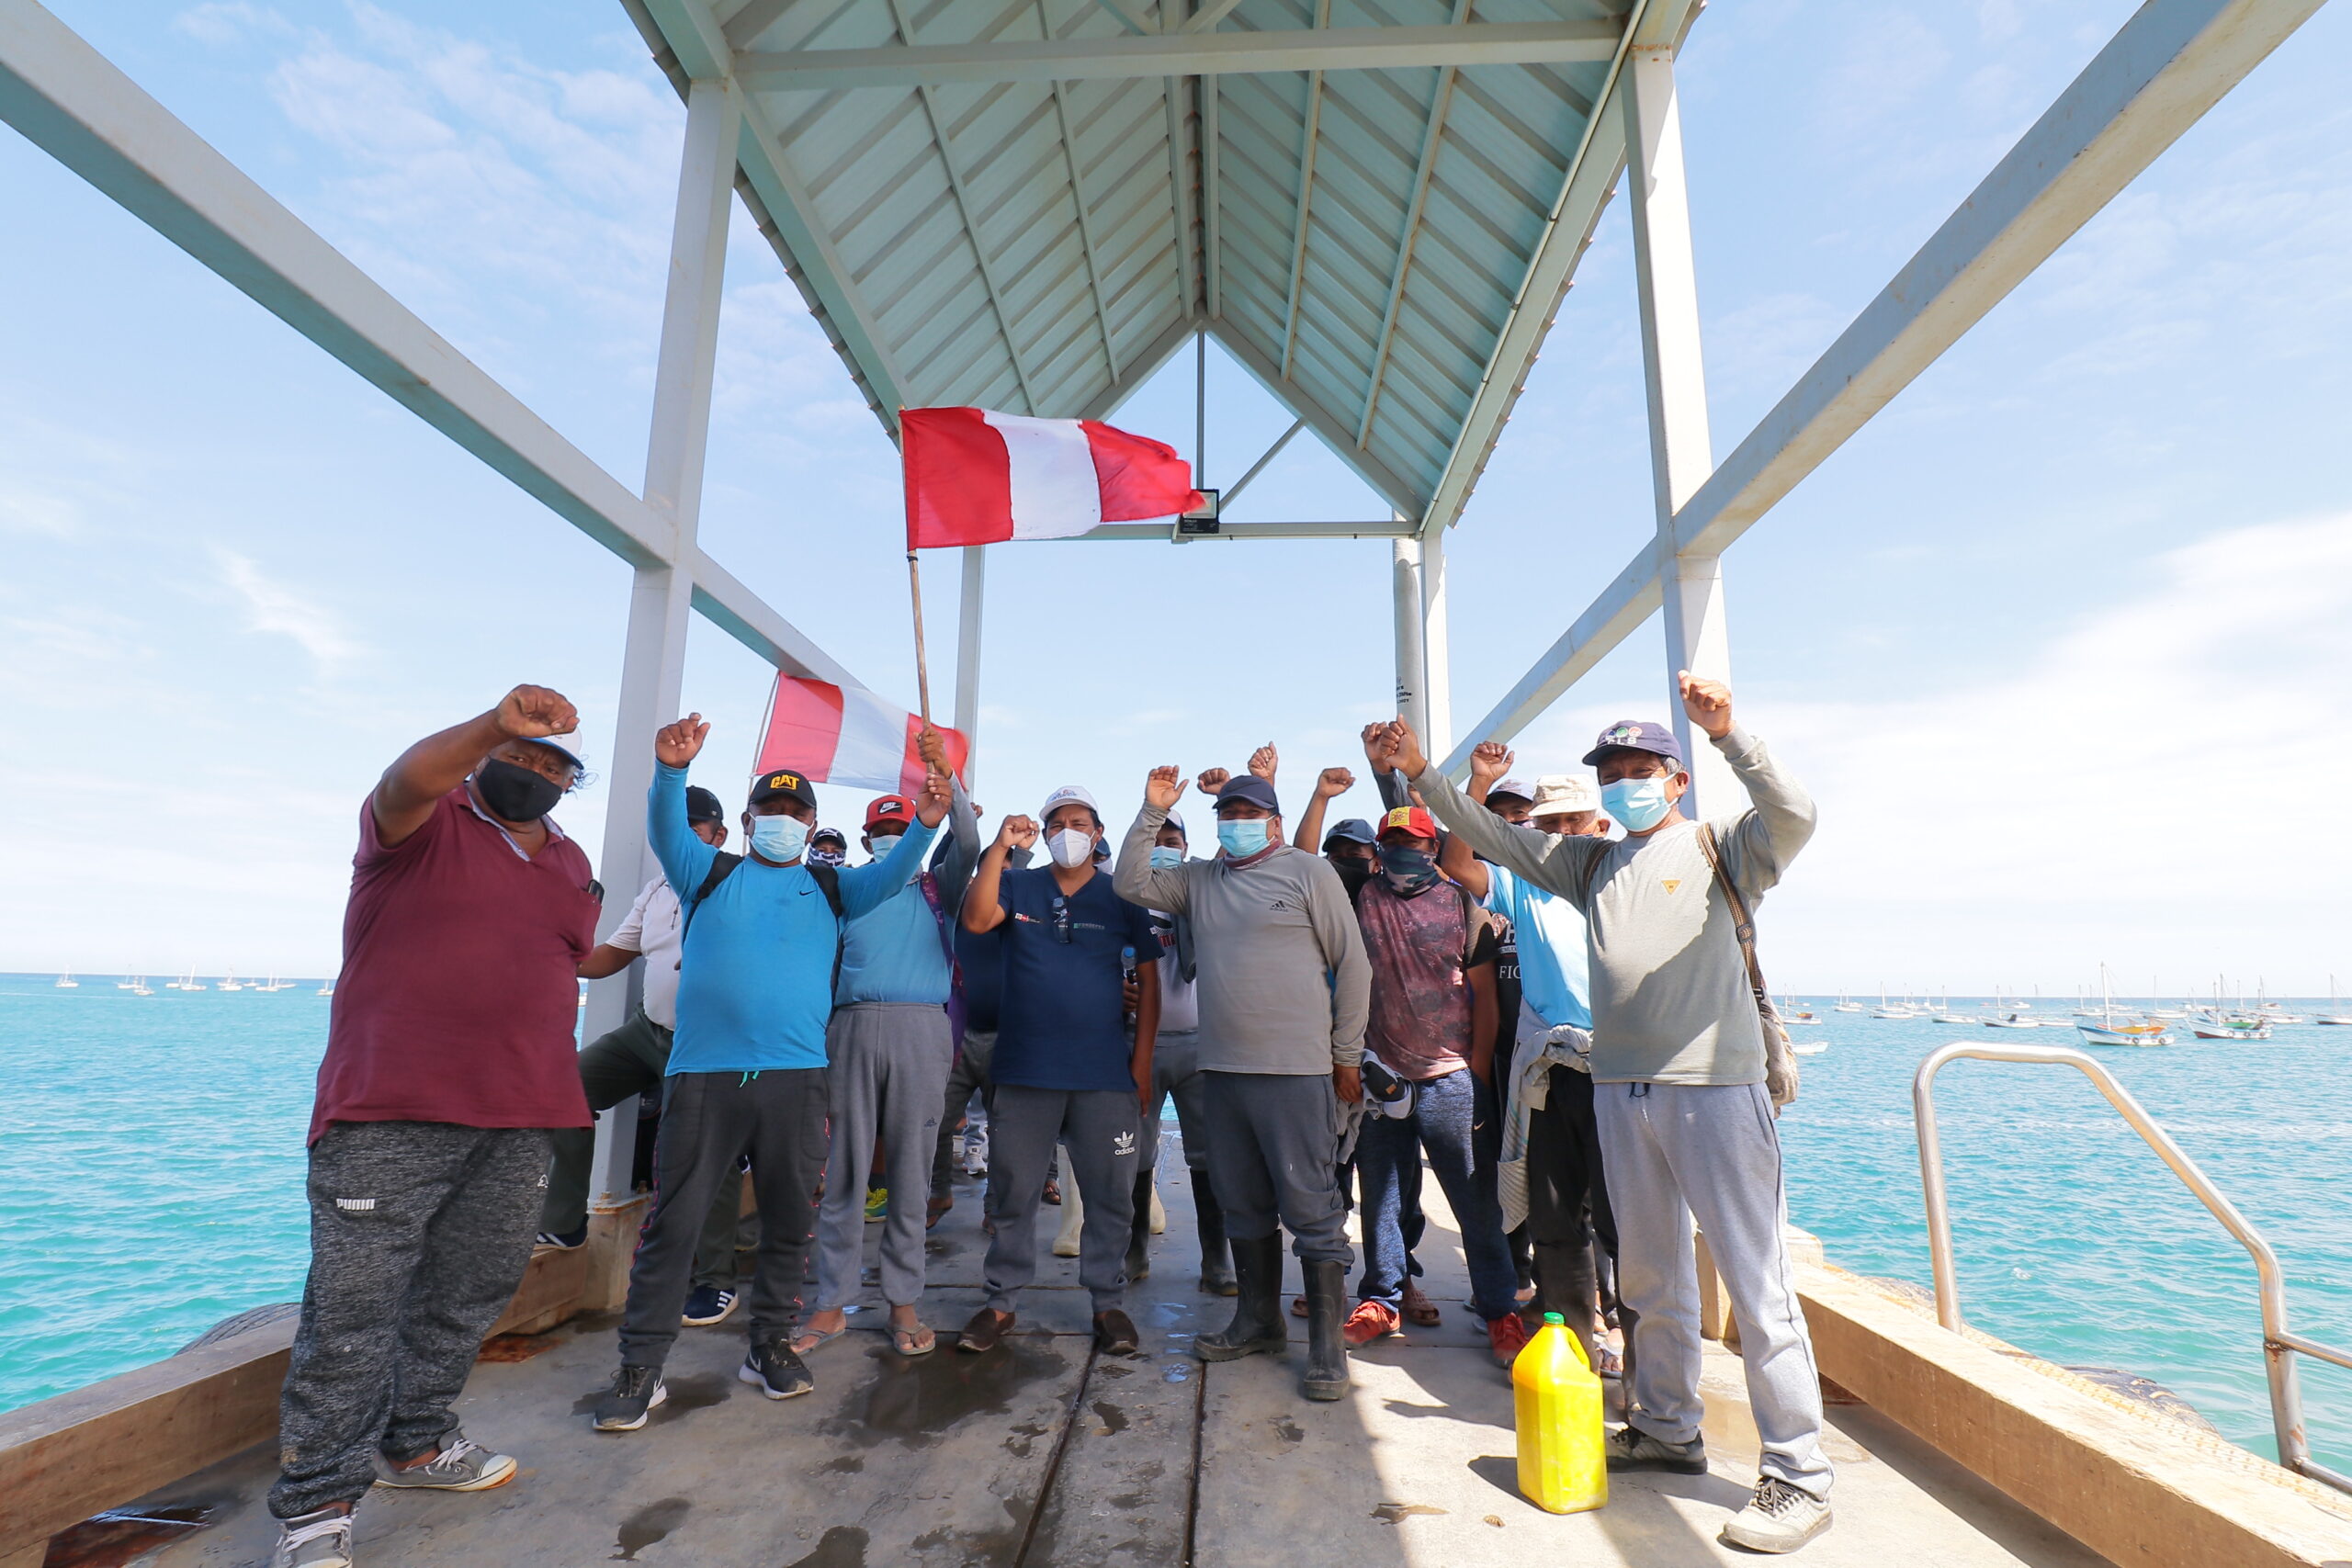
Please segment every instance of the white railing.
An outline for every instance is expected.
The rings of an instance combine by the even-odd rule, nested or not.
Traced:
[[[1963,1057],[1987,1061],[2070,1066],[2080,1070],[2253,1258],[2257,1276],[2264,1352],[2280,1463],[2294,1471],[2352,1493],[2352,1479],[2311,1459],[2293,1354],[2300,1352],[2352,1370],[2352,1356],[2295,1335],[2289,1331],[2282,1273],[2273,1248],[2138,1101],[2095,1058],[2078,1049],[1953,1043],[1928,1055],[1915,1075],[1913,1094],[1939,1321],[1953,1332],[1962,1327],[1944,1173],[1933,1096],[1934,1077],[1948,1062]]]

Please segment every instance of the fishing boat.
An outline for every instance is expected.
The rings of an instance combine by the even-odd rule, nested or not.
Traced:
[[[1870,1013],[1871,1018],[1881,1020],[1907,1020],[1916,1016],[1907,1005],[1892,1003],[1887,993],[1883,987],[1881,1005]]]
[[[232,971],[227,973],[218,986],[218,989],[223,992],[237,992],[248,988],[246,985],[236,980]]]
[[[2211,1040],[2265,1041],[2273,1037],[2269,1021],[2253,1013],[2234,1012],[2227,1014],[2205,1014],[2193,1019],[2189,1026],[2197,1038]]]
[[[2075,1026],[2085,1043],[2113,1046],[2159,1046],[2172,1044],[2172,1038],[2161,1022],[2118,1014],[2114,1007],[2109,973],[2103,963],[2100,966],[2102,1005],[2097,1024],[2079,1021]]]
[[[1858,1014],[1866,1011],[1864,1004],[1852,1001],[1849,996],[1841,994],[1839,1001],[1834,1005],[1832,1010],[1840,1013]]]
[[[2025,1017],[2015,1010],[1987,1017],[1980,1021],[1985,1027],[2002,1029],[2018,1029],[2029,1030],[2041,1027],[2040,1021]]]
[[[1818,1015],[1810,1008],[1801,1007],[1791,998],[1784,998],[1778,1004],[1781,1017],[1784,1022],[1814,1023],[1819,1021]]]

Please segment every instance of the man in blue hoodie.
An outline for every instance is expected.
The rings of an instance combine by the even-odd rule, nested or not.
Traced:
[[[829,1104],[825,1038],[842,922],[878,907],[914,875],[949,805],[945,773],[929,773],[908,831],[887,859],[854,869],[806,866],[802,857],[818,813],[813,787],[797,771],[777,770],[755,777],[743,819],[750,854],[726,857],[693,833],[686,820],[685,772],[703,746],[709,726],[692,714],[657,733],[655,778],[649,793],[649,836],[665,874],[686,907],[675,1042],[668,1063],[654,1200],[634,1262],[619,1339],[621,1365],[593,1416],[597,1431],[637,1430],[665,1396],[660,1371],[676,1335],[702,1220],[719,1179],[749,1153],[762,1224],[750,1311],[751,1348],[739,1377],[778,1400],[810,1392],[814,1382],[792,1348],[816,1182],[825,1156]]]

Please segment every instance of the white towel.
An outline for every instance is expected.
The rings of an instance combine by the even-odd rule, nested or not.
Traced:
[[[1550,1071],[1558,1066],[1589,1073],[1590,1035],[1574,1025],[1545,1026],[1532,1011],[1522,1007],[1520,1041],[1503,1126],[1498,1183],[1505,1233],[1524,1224],[1529,1207],[1527,1168],[1530,1116],[1546,1106]]]

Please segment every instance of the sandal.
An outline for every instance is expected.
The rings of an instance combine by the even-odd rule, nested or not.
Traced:
[[[916,1359],[932,1353],[936,1348],[936,1334],[927,1325],[919,1325],[911,1328],[893,1326],[890,1330],[892,1350],[906,1359]]]
[[[1303,1295],[1293,1297],[1290,1308],[1291,1315],[1303,1319],[1310,1316],[1306,1298]]]
[[[830,1341],[840,1337],[850,1331],[845,1322],[842,1327],[828,1331],[805,1330],[794,1339],[790,1348],[795,1355],[805,1357]]]
[[[1430,1327],[1439,1326],[1442,1321],[1440,1310],[1413,1281],[1409,1280],[1404,1284],[1402,1315],[1406,1321],[1418,1326]]]

